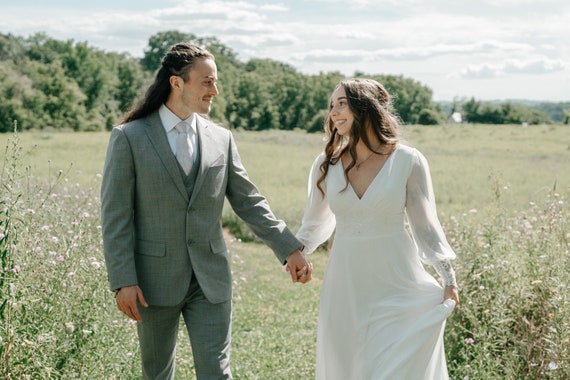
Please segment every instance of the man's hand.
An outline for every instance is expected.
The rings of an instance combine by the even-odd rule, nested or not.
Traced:
[[[136,321],[142,321],[141,317],[138,310],[137,301],[144,307],[149,307],[145,300],[141,289],[136,285],[121,288],[116,295],[116,301],[118,309],[130,318]]]
[[[300,250],[296,250],[288,256],[286,265],[286,269],[290,274],[293,282],[297,282],[306,283],[310,281],[312,277],[312,264],[305,259],[305,257]]]

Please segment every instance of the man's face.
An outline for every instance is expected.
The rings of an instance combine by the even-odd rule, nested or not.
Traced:
[[[179,95],[179,105],[190,114],[195,112],[201,114],[209,114],[214,97],[219,94],[216,83],[217,79],[217,68],[213,59],[205,58],[195,62],[189,72],[188,80],[184,81],[181,87],[181,91]]]

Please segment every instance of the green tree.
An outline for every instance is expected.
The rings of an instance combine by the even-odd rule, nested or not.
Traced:
[[[154,72],[160,67],[162,59],[169,47],[176,43],[183,41],[195,41],[197,37],[192,34],[183,33],[175,30],[168,30],[152,35],[149,39],[148,46],[144,50],[144,55],[141,61],[143,69],[149,71]]]
[[[38,102],[34,100],[35,94],[32,88],[32,82],[30,78],[22,74],[16,64],[11,61],[0,61],[0,99],[3,99],[0,103],[0,132],[11,132],[13,129],[12,123],[17,120],[21,129],[25,128],[29,129],[32,125],[30,121],[33,119],[34,111],[39,111],[35,106]]]
[[[16,37],[10,34],[5,35],[0,33],[0,61],[4,61],[11,60],[13,61],[21,59],[25,56],[25,53],[23,45],[23,39],[20,37]]]
[[[38,115],[39,122],[37,128],[42,129],[48,128],[65,129],[69,128],[75,131],[83,130],[86,121],[85,117],[87,113],[84,106],[84,102],[87,98],[76,83],[67,79],[64,70],[59,62],[53,62],[49,64],[43,64],[31,61],[29,65],[27,74],[32,78],[32,86],[43,94],[43,100],[42,113]]]
[[[475,123],[479,122],[479,114],[480,102],[476,100],[476,99],[472,97],[466,102],[462,105],[462,109],[465,116],[466,121],[471,123]]]
[[[423,109],[419,114],[417,123],[423,125],[432,125],[443,124],[443,121],[442,114],[432,109]]]
[[[143,73],[142,68],[139,64],[132,60],[122,57],[117,66],[117,80],[115,86],[115,98],[118,102],[118,107],[121,112],[126,112],[138,95],[143,84],[145,77]]]
[[[434,113],[439,111],[432,99],[433,94],[431,89],[415,80],[410,78],[406,78],[401,75],[397,76],[391,75],[382,75],[372,77],[382,83],[393,98],[393,112],[397,113],[405,124],[415,124],[419,123],[420,113],[424,110]]]

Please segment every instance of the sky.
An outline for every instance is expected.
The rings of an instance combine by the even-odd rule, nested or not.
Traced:
[[[349,77],[355,73],[400,75],[411,78],[432,89],[435,101],[475,98],[479,100],[505,100],[570,101],[570,0],[259,0],[213,0],[207,1],[185,0],[0,0],[0,33],[27,37],[37,32],[44,32],[53,39],[81,41],[104,51],[125,52],[134,57],[142,57],[150,36],[162,31],[176,30],[202,37],[214,37],[233,50],[242,62],[252,58],[266,58],[289,64],[305,75],[337,71]]]

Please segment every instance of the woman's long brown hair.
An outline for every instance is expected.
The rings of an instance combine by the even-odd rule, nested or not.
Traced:
[[[389,94],[383,86],[375,80],[362,78],[343,79],[334,90],[342,86],[345,90],[349,107],[354,116],[354,121],[348,138],[341,136],[337,131],[331,118],[332,100],[330,100],[329,111],[326,116],[324,126],[327,137],[327,142],[325,148],[325,159],[320,167],[321,175],[317,182],[317,186],[324,197],[322,183],[328,174],[329,166],[337,163],[344,153],[348,151],[352,159],[351,163],[344,169],[346,185],[342,192],[348,188],[348,173],[355,165],[357,161],[356,148],[357,144],[361,139],[371,151],[377,154],[386,154],[384,150],[375,151],[376,147],[372,147],[368,136],[371,131],[382,146],[389,146],[389,152],[399,142],[398,128],[400,123],[397,117],[391,113],[391,99]]]

